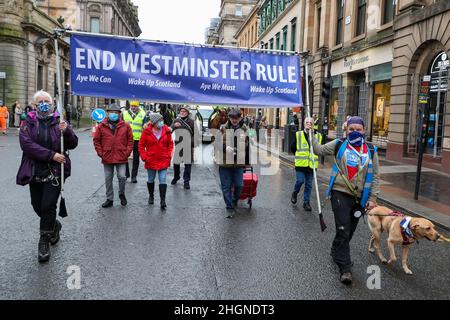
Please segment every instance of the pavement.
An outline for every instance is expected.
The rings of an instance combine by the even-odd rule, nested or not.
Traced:
[[[341,300],[385,300],[448,299],[450,295],[448,268],[450,258],[449,243],[422,241],[410,250],[410,268],[415,274],[411,276],[404,273],[399,262],[391,266],[383,265],[376,256],[367,251],[370,233],[366,224],[361,220],[351,242],[354,284],[348,288],[338,281],[338,271],[329,254],[335,231],[334,220],[328,201],[322,211],[328,228],[321,233],[316,211],[306,213],[300,205],[292,205],[289,200],[295,180],[293,169],[283,163],[270,175],[261,174],[263,165],[254,166],[259,178],[258,193],[250,210],[242,200],[234,217],[228,220],[221,192],[217,167],[212,163],[211,145],[203,144],[204,163],[193,165],[191,190],[185,190],[180,182],[174,186],[168,185],[167,211],[160,211],[157,192],[154,206],[147,205],[146,173],[141,162],[137,184],[126,183],[126,193],[129,205],[121,207],[116,198],[113,208],[105,209],[101,208],[105,193],[103,168],[94,150],[89,132],[79,131],[79,147],[69,153],[72,160],[72,174],[64,188],[69,217],[62,219],[61,241],[51,248],[52,255],[49,263],[39,264],[37,260],[37,247],[39,236],[39,221],[30,204],[29,188],[15,185],[15,178],[22,156],[16,135],[0,136],[0,160],[2,167],[0,178],[0,299],[61,299],[65,300],[88,299],[160,299],[279,300],[318,299]],[[380,287],[368,287],[374,272],[379,275]],[[75,270],[79,270],[80,287],[70,286]],[[262,158],[277,164],[278,158],[264,154]],[[325,194],[325,186],[320,184],[320,194]],[[168,174],[169,181],[174,176],[171,168]],[[313,197],[311,205],[316,209],[317,203]],[[386,244],[383,240],[382,251],[387,252]],[[447,231],[437,228],[440,233],[448,235]],[[114,181],[115,193],[119,189]]]
[[[450,175],[435,170],[422,167],[419,193],[418,200],[414,200],[414,195],[416,180],[417,166],[386,160],[384,154],[380,152],[379,155],[381,170],[381,182],[379,199],[379,203],[391,208],[410,215],[423,217],[444,228],[450,231]],[[332,157],[325,157],[325,162],[319,166],[318,173],[318,179],[323,185],[328,185],[329,178],[332,165]],[[294,155],[284,152],[279,152],[280,148],[272,148],[260,143],[259,147],[270,152],[272,154],[278,156],[284,161],[293,166],[295,159]]]

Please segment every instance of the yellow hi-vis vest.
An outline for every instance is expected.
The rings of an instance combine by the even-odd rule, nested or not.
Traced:
[[[132,131],[134,140],[140,140],[143,128],[143,122],[146,115],[145,111],[141,109],[140,108],[137,114],[134,119],[131,116],[128,110],[124,111],[123,114],[123,119],[126,123],[130,124]]]
[[[308,143],[307,139],[303,130],[296,133],[296,145],[297,147],[295,155],[295,167],[309,167],[312,169],[318,169],[318,156],[314,154],[314,167],[313,164],[313,157],[310,151],[310,147]],[[317,133],[313,136],[319,141],[320,145],[322,141],[322,136],[320,133]]]

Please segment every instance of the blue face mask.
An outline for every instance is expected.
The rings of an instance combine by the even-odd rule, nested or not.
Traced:
[[[109,119],[113,122],[115,122],[119,120],[119,115],[116,113],[110,113],[109,115]]]
[[[355,146],[357,147],[361,146],[364,140],[365,135],[360,132],[357,131],[353,131],[349,133],[348,138],[349,143],[353,146]]]
[[[50,111],[50,104],[49,104],[46,102],[40,102],[37,106],[38,111],[43,112],[41,113],[46,113]]]
[[[164,125],[164,121],[161,121],[157,123],[157,126],[160,130]]]

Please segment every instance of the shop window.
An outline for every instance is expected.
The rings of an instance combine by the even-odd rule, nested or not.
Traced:
[[[331,131],[337,131],[337,119],[338,115],[339,99],[338,88],[332,88],[331,93],[329,105],[329,115],[328,113],[329,124],[328,122],[330,132]]]
[[[380,146],[385,146],[386,142],[387,142],[390,112],[390,100],[391,82],[382,82],[380,83],[376,83],[373,88],[374,96],[373,102],[372,133],[372,142]]]

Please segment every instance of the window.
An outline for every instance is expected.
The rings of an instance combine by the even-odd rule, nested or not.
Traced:
[[[38,65],[37,74],[37,91],[44,89],[43,85],[44,81],[44,67],[42,65]]]
[[[270,38],[269,45],[269,49],[272,50],[274,49],[274,42],[273,37],[271,40]]]
[[[316,48],[319,48],[320,46],[320,41],[321,29],[320,31],[321,25],[321,7],[318,7],[317,12],[317,33]]]
[[[238,4],[236,6],[236,14],[234,15],[238,16],[242,16],[243,14],[242,9],[242,5]]]
[[[342,37],[343,27],[344,17],[343,19],[344,13],[344,1],[342,0],[336,0],[337,4],[337,16],[336,35],[336,43],[334,44],[338,45],[342,43]]]
[[[275,49],[278,50],[280,49],[280,33],[277,33],[275,37]]]
[[[389,23],[389,22],[393,21],[393,20],[395,13],[395,4],[396,0],[384,0],[384,5],[383,20],[383,24]]]
[[[94,33],[100,33],[100,19],[97,17],[91,17],[90,20],[90,31]]]
[[[289,27],[285,26],[283,29],[282,34],[283,34],[282,43],[282,50],[286,50],[288,49],[287,46],[287,28]]]
[[[285,0],[278,0],[279,4],[279,11],[280,13],[284,11],[285,6],[284,5]]]
[[[277,18],[278,14],[277,9],[278,9],[277,6],[277,0],[272,0],[272,21],[273,21]]]
[[[366,0],[358,0],[357,3],[358,3],[357,16],[356,36],[358,36],[364,33],[365,32],[366,16]]]
[[[295,17],[292,21],[291,19],[291,51],[296,51],[296,23],[297,19]]]

